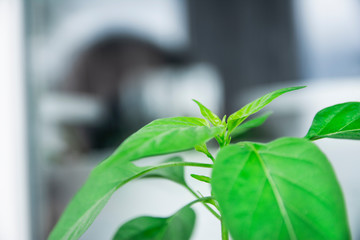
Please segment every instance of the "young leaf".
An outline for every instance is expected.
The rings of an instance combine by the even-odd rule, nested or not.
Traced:
[[[195,150],[199,152],[203,153],[209,158],[213,161],[214,161],[214,157],[212,155],[208,150],[206,143],[202,143],[204,144],[200,144],[196,146],[195,145]]]
[[[197,145],[195,147],[196,152],[197,151],[203,153],[207,155],[208,151],[207,147],[205,143]]]
[[[114,192],[121,186],[127,182],[146,173],[152,167],[137,167],[129,161],[144,157],[174,152],[189,149],[210,139],[222,131],[222,127],[208,127],[205,120],[199,118],[177,117],[178,118],[159,119],[147,125],[131,136],[116,150],[114,154],[97,166],[91,173],[86,183],[75,196],[69,204],[58,222],[49,237],[50,240],[67,239],[78,239],[86,230],[91,224]]]
[[[220,150],[214,165],[211,183],[214,196],[217,200],[224,220],[234,240],[249,239],[350,239],[348,223],[342,193],[332,168],[326,157],[315,144],[305,139],[291,138],[283,138],[266,144],[246,143],[239,145],[231,145]]]
[[[197,145],[205,142],[212,138],[223,130],[224,127],[209,127],[207,121],[201,118],[189,117],[175,117],[173,118],[158,119],[154,121],[142,128],[123,142],[114,154],[120,158],[124,158],[131,161],[150,156],[171,153],[191,149]]]
[[[311,126],[306,136],[306,138],[313,140],[324,138],[357,139],[355,140],[360,140],[360,102],[348,102],[346,103],[338,104],[324,109],[318,112],[315,117]]]
[[[170,239],[175,240],[186,240],[190,239],[194,226],[196,217],[195,212],[188,206],[183,208],[173,215],[167,218],[149,217],[148,216],[136,218],[126,223],[118,229],[113,239],[114,240],[166,240]]]
[[[193,174],[191,174],[191,178],[192,176],[193,178],[203,182],[210,183],[210,179],[211,181],[210,177],[201,175]]]
[[[157,169],[148,173],[143,176],[143,178],[162,178],[170,180],[180,184],[180,185],[187,186],[187,185],[184,178],[184,166],[174,166],[176,167],[163,168]],[[178,157],[173,157],[163,162],[163,163],[176,162],[183,162],[183,158],[176,156]]]
[[[256,118],[250,120],[242,124],[236,128],[235,128],[231,134],[232,137],[235,137],[240,135],[248,131],[253,128],[261,126],[267,119],[272,113],[271,111],[263,114]]]
[[[280,89],[267,94],[263,96],[248,104],[236,112],[230,115],[228,119],[228,128],[229,132],[230,132],[234,129],[240,124],[249,116],[259,111],[260,110],[276,98],[285,93],[288,92],[304,88],[306,86],[302,86],[298,87],[293,87]]]
[[[228,116],[224,115],[221,121],[222,121],[222,125],[226,125],[226,121],[227,117]]]
[[[199,106],[201,114],[215,126],[220,126],[222,123],[221,119],[215,114],[214,113],[199,102],[197,100],[193,99],[194,102]]]

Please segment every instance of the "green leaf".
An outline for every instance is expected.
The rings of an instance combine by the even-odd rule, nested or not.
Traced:
[[[230,132],[234,129],[240,124],[249,116],[259,111],[260,110],[276,98],[285,93],[288,92],[304,88],[306,86],[302,86],[298,87],[293,87],[280,89],[267,94],[263,96],[248,104],[236,112],[230,115],[228,119],[228,128],[229,132]]]
[[[196,145],[195,148],[196,151],[203,153],[207,155],[208,153],[207,145],[204,143],[202,144]]]
[[[225,114],[222,119],[222,125],[226,125],[226,121],[227,117]]]
[[[147,174],[144,175],[143,178],[162,178],[170,180],[180,184],[180,185],[187,186],[187,185],[184,178],[184,166],[173,166],[175,167],[163,168],[157,169],[152,171]],[[184,162],[182,158],[177,156],[169,159],[163,162],[163,163],[180,162]]]
[[[203,105],[199,102],[197,100],[193,99],[194,102],[199,106],[201,114],[215,126],[219,126],[222,125],[222,122],[220,118],[210,110]]]
[[[360,140],[360,102],[348,102],[329,107],[322,110],[317,113],[309,130],[306,136],[306,138],[313,140],[324,138],[357,139],[355,140]]]
[[[211,183],[214,196],[217,200],[226,225],[229,229],[234,240],[249,239],[350,239],[350,235],[343,196],[332,168],[325,155],[319,150],[317,146],[307,139],[289,138],[283,138],[266,144],[248,143],[228,146],[220,150],[214,165]]]
[[[149,156],[181,151],[192,148],[197,145],[207,141],[222,131],[222,127],[207,127],[205,119],[185,117],[176,117],[178,118],[159,119],[147,125],[124,141],[114,154],[97,166],[91,173],[85,184],[74,197],[65,210],[49,237],[50,240],[69,239],[77,239],[84,233],[94,220],[114,192],[121,186],[129,181],[146,173],[152,167],[137,167],[129,161]]]
[[[110,198],[113,193],[121,186],[146,170],[148,168],[142,167],[138,167],[127,161],[114,161],[117,159],[113,156],[111,156],[92,171],[87,181],[74,197],[66,208],[57,224],[50,234],[49,239],[52,240],[57,240],[61,239],[65,240],[72,239],[78,239],[86,230],[91,224]]]
[[[113,155],[129,160],[136,160],[145,157],[176,152],[194,148],[196,145],[204,143],[222,131],[224,127],[209,127],[207,121],[201,118],[189,117],[175,117],[171,118],[159,119],[154,121],[142,128],[123,142]]]
[[[211,181],[210,177],[201,175],[193,174],[191,174],[191,178],[192,177],[197,180],[208,183],[210,183],[210,179]]]
[[[151,217],[147,216],[136,218],[126,223],[118,229],[113,239],[114,240],[169,240],[167,239],[176,240],[186,240],[190,239],[194,227],[196,215],[194,211],[189,207],[185,207],[173,215],[167,218],[163,218]]]
[[[212,155],[208,150],[206,143],[201,144],[197,145],[195,147],[196,152],[197,151],[203,153],[209,158],[213,161],[214,161],[214,157]]]
[[[231,134],[231,137],[235,137],[240,135],[250,130],[250,129],[258,127],[262,125],[272,113],[271,111],[263,114],[256,118],[250,120],[240,125],[236,128],[235,128]]]

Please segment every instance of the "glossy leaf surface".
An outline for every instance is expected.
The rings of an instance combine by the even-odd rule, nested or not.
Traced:
[[[215,126],[219,126],[222,125],[222,122],[220,118],[210,110],[198,101],[193,99],[194,102],[199,106],[201,114]]]
[[[331,166],[323,153],[319,150],[317,146],[308,140],[295,138],[283,138],[267,144],[247,143],[227,146],[220,151],[215,162],[211,181],[213,193],[219,204],[222,215],[229,229],[232,236],[235,240],[246,239],[350,239],[350,236],[343,196]]]
[[[147,217],[147,216],[134,219],[128,222],[121,226],[114,236],[113,240],[179,240],[186,240],[190,239],[194,227],[195,221],[195,214],[193,210],[189,207],[185,207],[170,217],[166,218]]]
[[[268,118],[272,113],[273,112],[267,112],[263,114],[256,118],[249,120],[246,122],[240,125],[235,129],[233,131],[231,134],[232,137],[235,137],[240,135],[254,128],[261,126]]]
[[[313,140],[324,138],[330,138],[353,139],[360,140],[360,102],[346,102],[348,103],[339,104],[326,108],[322,110],[317,113],[309,130],[306,136],[306,138]]]
[[[285,93],[303,88],[305,87],[303,86],[299,87],[293,87],[280,89],[267,94],[262,97],[259,98],[248,104],[236,112],[230,115],[228,119],[228,129],[230,132],[243,122],[247,117],[259,111],[260,110],[276,98],[280,96]]]
[[[131,161],[150,156],[176,152],[191,149],[195,146],[203,143],[220,133],[223,127],[209,127],[208,122],[204,119],[192,117],[177,117],[173,118],[158,119],[145,126],[125,140],[115,152],[114,155]]]
[[[217,127],[211,128],[207,126],[207,122],[203,119],[186,117],[176,117],[178,118],[159,119],[147,125],[131,136],[116,150],[114,154],[97,166],[91,173],[85,184],[70,202],[57,224],[51,233],[48,239],[78,239],[86,230],[91,224],[114,192],[121,186],[127,182],[147,172],[152,167],[137,167],[129,161],[149,156],[181,151],[192,148],[197,145],[207,141],[220,132],[223,128]]]

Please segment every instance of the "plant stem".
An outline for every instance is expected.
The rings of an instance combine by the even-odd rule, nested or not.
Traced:
[[[149,171],[161,168],[176,166],[190,166],[197,167],[212,168],[213,164],[209,164],[193,162],[176,162],[172,163],[169,163],[161,164],[157,166],[152,167]]]
[[[208,205],[207,204],[203,202],[203,204],[214,216],[220,220],[221,220],[221,216]],[[190,187],[186,185],[185,187],[198,199],[201,199],[201,197],[193,191]]]
[[[221,219],[221,230],[222,240],[228,240],[229,238],[228,230],[227,229],[223,221],[223,219]]]
[[[175,162],[173,163],[168,163],[162,164],[155,166],[144,167],[145,169],[141,172],[131,177],[126,180],[120,185],[119,184],[118,188],[123,185],[145,174],[149,172],[154,170],[168,167],[183,166],[201,167],[206,168],[212,168],[213,165],[211,164],[200,163],[194,162]]]
[[[168,163],[159,165],[146,170],[140,173],[139,176],[140,176],[150,171],[155,170],[161,168],[177,166],[190,166],[197,167],[212,168],[213,165],[212,164],[208,164],[192,162],[178,162],[174,163]],[[205,203],[203,201],[203,204],[214,216],[220,220],[221,218],[221,216],[209,206]],[[199,195],[194,192],[189,186],[185,185],[185,188],[189,190],[197,199],[202,199]]]
[[[209,155],[207,155],[209,159],[210,158],[212,161],[213,162],[215,162],[215,159],[209,151]]]
[[[136,175],[124,181],[122,185],[147,173],[154,170],[162,168],[178,166],[188,166],[197,167],[212,168],[213,165],[211,164],[200,163],[192,162],[176,162],[172,163],[167,163],[155,166],[148,168]],[[219,214],[215,212],[212,208],[205,203],[202,204],[216,217],[220,220],[221,218]],[[189,186],[185,185],[185,187],[198,199],[196,200],[194,201],[200,201],[199,199],[203,199],[192,190]]]
[[[194,200],[186,205],[184,206],[186,207],[190,206],[196,203],[201,202],[203,203],[209,200],[211,200],[214,198],[210,196],[209,197],[205,197],[199,198],[195,200]]]

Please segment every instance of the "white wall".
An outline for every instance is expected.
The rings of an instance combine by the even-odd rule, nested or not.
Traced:
[[[29,239],[27,198],[27,188],[26,184],[27,180],[25,145],[25,126],[24,87],[22,61],[22,36],[22,1],[18,0],[0,0],[0,147],[1,145],[0,173],[0,239],[23,240]]]

